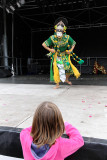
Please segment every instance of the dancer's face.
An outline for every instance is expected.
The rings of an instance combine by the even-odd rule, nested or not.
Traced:
[[[58,22],[56,30],[56,34],[58,38],[61,38],[63,35],[64,28],[64,24],[61,20],[60,22]]]
[[[59,30],[57,30],[56,33],[57,37],[60,38],[63,36],[63,32]]]

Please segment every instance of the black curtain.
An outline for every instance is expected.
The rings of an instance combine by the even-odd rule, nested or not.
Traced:
[[[77,29],[67,30],[67,34],[69,34],[76,42],[76,46],[74,50],[75,53],[81,57],[107,57],[107,42],[106,38],[107,32],[107,27],[99,27],[99,28],[81,29]],[[46,53],[49,52],[44,49],[43,50],[42,44],[47,38],[55,32],[53,31],[42,31],[40,32],[33,32],[32,41],[32,45],[33,57],[36,58],[44,58]]]

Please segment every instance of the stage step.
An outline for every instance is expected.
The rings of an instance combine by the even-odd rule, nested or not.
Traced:
[[[0,155],[0,160],[23,160],[25,159],[11,157],[7,156]]]
[[[20,133],[22,129],[20,128],[4,127],[0,127],[0,154],[5,156],[0,156],[0,160],[22,160],[23,157],[21,144],[20,141]],[[85,145],[81,148],[75,153],[66,158],[66,160],[72,160],[70,159],[81,160],[107,160],[107,139],[99,139],[88,137],[83,137],[84,139]],[[13,157],[17,157],[18,158],[13,158]],[[6,155],[8,157],[5,157]]]

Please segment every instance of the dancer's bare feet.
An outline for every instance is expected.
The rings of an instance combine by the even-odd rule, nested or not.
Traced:
[[[73,83],[68,80],[70,76],[70,74],[66,74],[66,78],[65,82],[70,85],[73,85],[71,84]]]
[[[67,80],[65,82],[70,85],[72,85],[72,82],[71,82]]]
[[[57,85],[53,88],[56,89],[61,88],[59,87],[61,86]]]

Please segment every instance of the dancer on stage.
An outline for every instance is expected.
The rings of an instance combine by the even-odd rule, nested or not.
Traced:
[[[46,54],[51,57],[50,75],[50,80],[55,82],[56,84],[57,85],[53,88],[55,89],[59,88],[59,83],[60,81],[68,83],[70,85],[72,84],[69,80],[70,75],[73,74],[74,74],[77,79],[80,75],[79,71],[77,69],[72,63],[70,59],[71,56],[76,62],[80,64],[84,63],[84,61],[77,56],[75,55],[77,54],[73,53],[73,49],[75,48],[76,43],[70,36],[66,34],[66,31],[68,23],[66,18],[60,17],[62,18],[58,18],[55,22],[55,31],[54,35],[50,36],[45,42],[43,42],[42,46],[50,52],[49,54]]]

